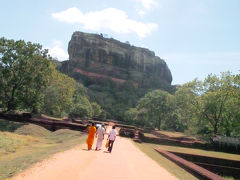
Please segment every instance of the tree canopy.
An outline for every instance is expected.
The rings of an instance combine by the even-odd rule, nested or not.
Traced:
[[[48,86],[51,70],[50,71],[51,58],[47,55],[47,50],[43,50],[41,45],[23,41],[23,40],[16,41],[12,40],[8,40],[2,37],[0,40],[0,99],[2,108],[8,111],[12,110],[21,109],[28,109],[35,112],[39,111],[40,107],[43,102],[43,93],[44,89]]]
[[[175,94],[170,94],[167,92],[159,90],[155,90],[146,94],[145,96],[138,101],[136,108],[132,108],[125,112],[125,118],[129,121],[134,123],[142,127],[146,127],[179,131],[186,131],[192,134],[198,134],[206,136],[217,134],[229,136],[240,136],[240,75],[233,75],[229,72],[226,72],[219,75],[213,75],[211,74],[206,77],[204,81],[194,80],[177,87]]]
[[[222,73],[219,75],[208,75],[202,82],[196,79],[181,86],[176,86],[169,92],[158,89],[149,91],[149,90],[134,87],[130,81],[117,86],[110,80],[97,84],[89,84],[88,89],[70,77],[59,72],[56,68],[53,60],[48,54],[48,50],[42,49],[41,45],[21,40],[17,41],[0,38],[0,108],[5,111],[18,110],[28,111],[36,113],[44,113],[52,116],[61,117],[69,115],[73,117],[86,118],[97,117],[104,118],[114,116],[129,123],[144,127],[163,129],[168,129],[178,131],[185,131],[192,134],[209,135],[218,134],[235,137],[240,137],[240,74],[233,75],[229,72]]]
[[[66,116],[70,113],[75,112],[76,117],[85,117],[100,116],[102,111],[100,106],[96,103],[91,103],[86,94],[87,90],[83,85],[78,83],[72,78],[59,72],[56,68],[53,60],[48,54],[48,50],[42,49],[41,45],[21,40],[17,41],[1,38],[0,41],[0,108],[6,111],[17,110],[28,111],[36,113],[44,113],[51,116],[60,117]]]

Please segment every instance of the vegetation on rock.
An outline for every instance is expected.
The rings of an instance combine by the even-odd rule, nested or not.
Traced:
[[[171,85],[172,78],[171,73],[166,64],[165,61],[154,55],[154,52],[144,48],[140,48],[112,39],[105,38],[99,35],[79,32],[74,32],[68,47],[69,57],[69,61],[66,61],[57,67],[61,70],[60,71],[72,77],[77,81],[84,84],[88,89],[87,93],[92,101],[96,102],[103,108],[103,112],[106,114],[107,118],[115,119],[123,121],[125,111],[130,108],[135,106],[139,98],[143,97],[145,93],[152,89],[162,89],[170,92],[174,89]]]

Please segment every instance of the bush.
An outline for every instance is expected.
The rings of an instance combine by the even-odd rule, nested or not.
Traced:
[[[223,136],[218,136],[218,135],[212,138],[212,142],[215,148],[216,149],[220,151],[237,153],[240,153],[240,139],[236,138],[227,137]]]

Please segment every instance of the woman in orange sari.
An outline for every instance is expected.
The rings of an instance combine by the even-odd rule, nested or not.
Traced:
[[[88,129],[88,137],[86,141],[86,142],[88,146],[88,150],[91,150],[92,148],[93,143],[96,131],[96,126],[95,128],[94,123],[92,123],[92,124]]]

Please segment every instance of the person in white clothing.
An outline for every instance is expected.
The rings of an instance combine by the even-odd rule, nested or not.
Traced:
[[[113,126],[111,131],[110,132],[108,137],[109,141],[109,145],[108,149],[109,153],[111,153],[114,141],[115,141],[116,137],[116,133],[115,126]]]
[[[94,150],[101,150],[103,139],[104,141],[104,137],[105,131],[104,124],[102,124],[102,125],[98,127],[96,134],[97,140],[96,149]]]

